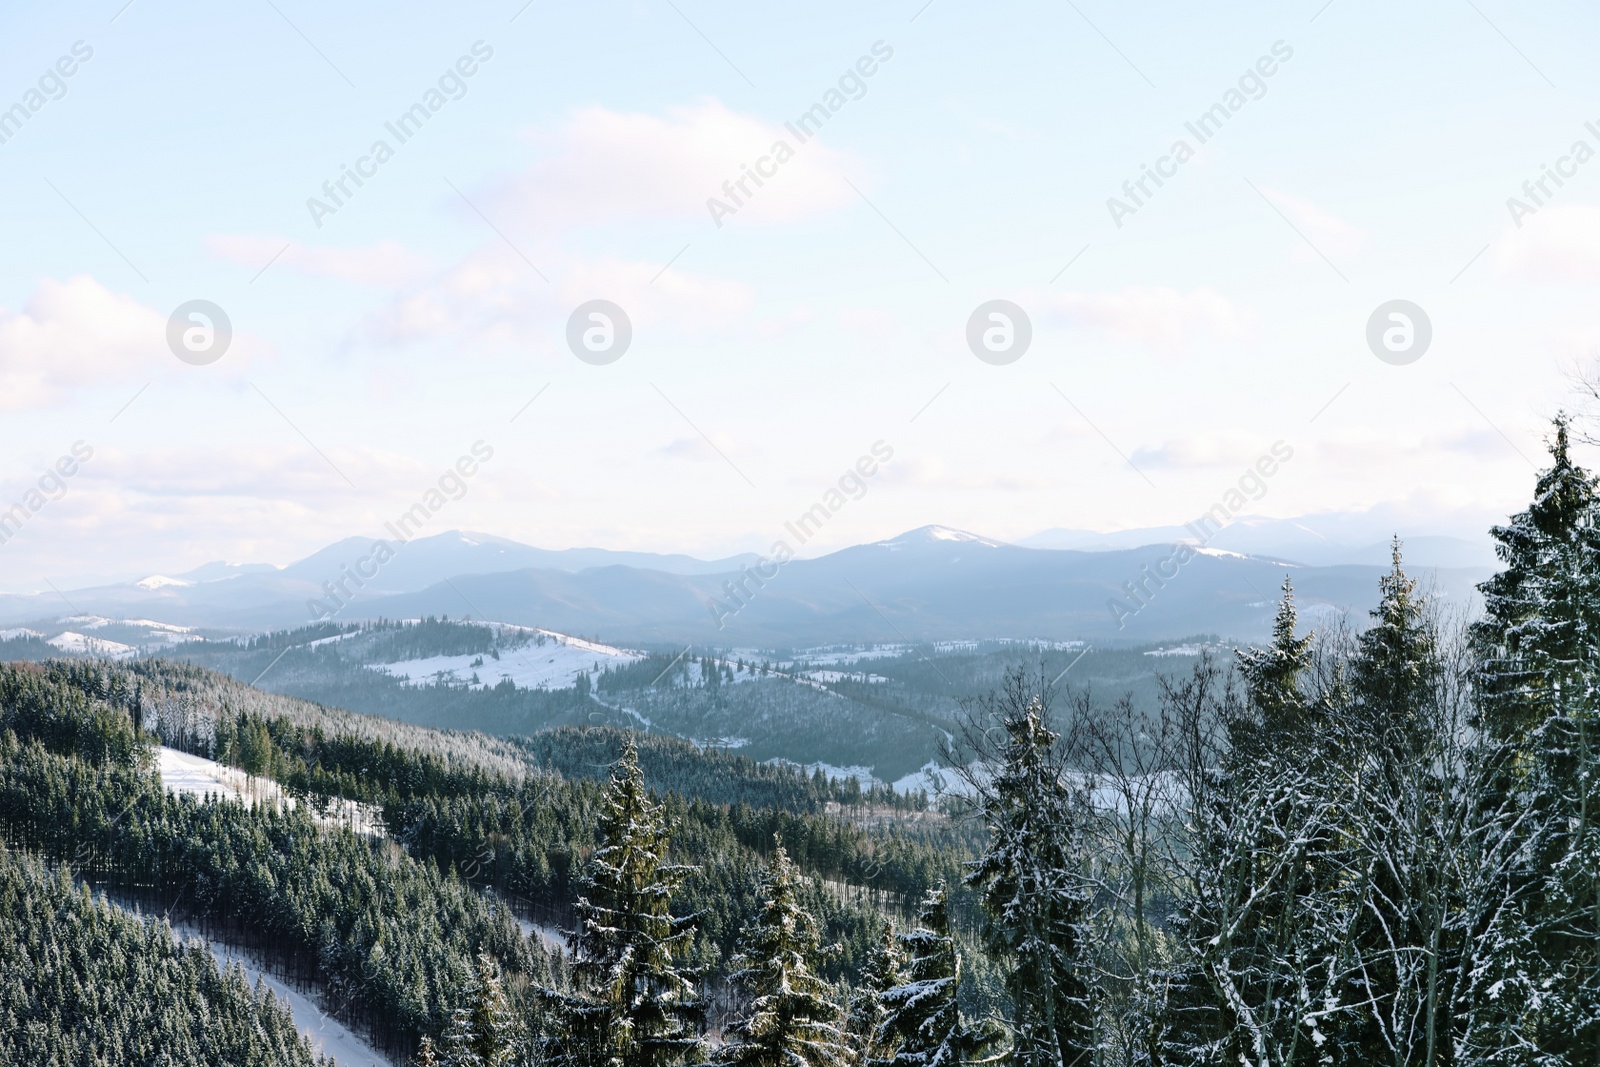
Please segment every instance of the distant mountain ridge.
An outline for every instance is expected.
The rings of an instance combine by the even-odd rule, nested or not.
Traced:
[[[1388,560],[1313,566],[1221,547],[1221,535],[1174,573],[1167,563],[1176,539],[1091,551],[1021,546],[942,526],[926,526],[895,537],[773,567],[752,554],[719,560],[590,549],[543,550],[501,538],[453,531],[403,544],[380,564],[371,563],[372,539],[348,538],[281,569],[209,564],[181,575],[68,592],[76,613],[155,619],[186,626],[248,631],[299,626],[331,615],[342,622],[374,617],[468,616],[642,644],[702,643],[726,647],[790,647],[842,641],[912,641],[1017,638],[1150,641],[1205,632],[1250,639],[1265,633],[1284,573],[1293,573],[1302,611],[1312,621],[1351,612],[1364,617]],[[1451,601],[1470,602],[1489,567],[1411,567],[1425,582]],[[0,624],[25,623],[60,614],[57,596],[0,595]]]
[[[1403,527],[1387,528],[1380,521],[1342,516],[1312,516],[1283,520],[1241,515],[1206,541],[1206,546],[1252,555],[1276,558],[1313,566],[1360,565],[1385,565],[1390,559],[1390,537],[1401,533],[1407,559],[1417,567],[1494,568],[1497,563],[1489,536],[1470,538],[1432,534],[1407,534]],[[1056,527],[1014,541],[1022,547],[1087,551],[1107,551],[1139,547],[1148,544],[1197,540],[1195,531],[1187,526],[1158,526],[1105,533]]]

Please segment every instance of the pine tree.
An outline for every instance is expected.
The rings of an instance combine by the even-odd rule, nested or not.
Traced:
[[[887,1067],[899,1045],[897,1039],[885,1031],[884,1024],[888,1016],[883,1004],[883,994],[904,981],[905,956],[901,949],[892,924],[886,924],[879,944],[873,948],[862,969],[862,984],[851,997],[848,1027],[857,1063],[865,1067]]]
[[[1329,729],[1338,739],[1344,774],[1358,785],[1344,825],[1352,874],[1345,884],[1347,912],[1356,916],[1349,943],[1354,965],[1341,999],[1360,1006],[1343,1031],[1343,1044],[1366,1062],[1433,1063],[1450,1044],[1450,1004],[1459,965],[1459,939],[1449,919],[1461,906],[1463,844],[1469,823],[1461,777],[1466,767],[1462,724],[1443,687],[1444,669],[1435,624],[1403,567],[1399,538],[1393,541],[1391,570],[1380,579],[1380,601],[1370,627],[1360,636],[1351,671],[1351,684],[1328,716]]]
[[[630,737],[610,780],[598,819],[602,845],[593,852],[575,908],[579,924],[570,936],[575,995],[545,991],[559,1021],[548,1051],[553,1062],[574,1067],[673,1067],[697,1056],[702,1046],[696,1030],[704,1010],[696,989],[694,973],[680,964],[691,948],[694,918],[671,915],[672,894],[693,869],[665,862],[669,838],[659,806],[648,798],[635,744]]]
[[[1361,635],[1352,673],[1352,694],[1363,712],[1361,726],[1375,738],[1381,738],[1389,748],[1397,744],[1408,751],[1418,748],[1431,724],[1430,710],[1437,698],[1441,667],[1437,639],[1424,615],[1414,579],[1407,576],[1402,567],[1401,541],[1396,536],[1392,543],[1392,569],[1380,579],[1380,605],[1372,611],[1373,625]]]
[[[517,1064],[519,1043],[516,1024],[495,963],[487,953],[480,952],[477,959],[477,972],[464,997],[470,1015],[471,1047],[477,1059],[469,1062],[475,1067],[513,1067]]]
[[[988,1021],[973,1025],[963,1018],[957,998],[962,973],[959,953],[951,936],[945,889],[939,887],[930,892],[921,905],[918,928],[898,938],[907,960],[904,982],[884,992],[882,1001],[886,1016],[879,1041],[885,1044],[899,1042],[889,1067],[955,1067],[998,1060],[1003,1036],[998,1025]]]
[[[421,1040],[415,1067],[442,1067],[437,1052],[431,1037],[424,1036]]]
[[[1095,1017],[1086,934],[1091,897],[1083,877],[1081,801],[1069,791],[1056,749],[1057,735],[1046,722],[1047,710],[1039,693],[1029,693],[1022,675],[1015,675],[997,705],[1007,738],[1001,754],[1004,764],[980,793],[981,811],[991,839],[986,853],[971,865],[968,883],[980,891],[987,915],[985,948],[1005,971],[1015,1013],[1012,1060],[1021,1067],[1073,1067],[1090,1062],[1095,1050]]]
[[[1308,727],[1309,707],[1301,691],[1301,679],[1311,662],[1312,633],[1296,637],[1297,616],[1291,579],[1286,572],[1282,586],[1282,595],[1274,622],[1271,641],[1267,647],[1235,650],[1240,673],[1244,677],[1253,719],[1230,723],[1230,746],[1236,766],[1254,762],[1280,745],[1291,742]]]
[[[442,1067],[487,1067],[478,1051],[480,1040],[475,1024],[470,1002],[463,1002],[452,1009],[449,1025],[442,1040],[443,1048]],[[474,997],[478,992],[473,982],[465,991],[467,997]]]
[[[843,1012],[833,998],[830,986],[810,970],[819,939],[816,921],[798,901],[800,877],[780,842],[762,886],[762,907],[752,924],[746,928],[730,979],[751,997],[748,1009],[729,1031],[729,1039],[717,1059],[728,1067],[845,1067],[852,1059],[846,1032],[838,1025]]]
[[[1480,586],[1485,602],[1484,617],[1473,626],[1481,723],[1487,737],[1476,838],[1477,853],[1463,933],[1471,948],[1459,1011],[1465,1021],[1461,1060],[1470,1064],[1600,1063],[1600,708],[1595,687],[1600,678],[1600,507],[1595,477],[1571,460],[1567,420],[1557,418],[1549,468],[1541,473],[1530,507],[1492,531],[1505,569]]]

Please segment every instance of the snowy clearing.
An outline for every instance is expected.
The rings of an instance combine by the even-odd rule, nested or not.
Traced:
[[[287,795],[278,783],[268,779],[253,777],[238,769],[225,766],[212,760],[163,746],[159,751],[158,767],[164,786],[170,791],[181,794],[243,801],[247,804],[266,803],[292,808],[297,805],[296,799]],[[347,828],[358,833],[381,836],[385,833],[380,813],[376,807],[342,799],[330,801],[328,815],[315,815],[318,824]]]
[[[437,656],[386,664],[374,664],[371,668],[417,685],[440,680],[464,683],[474,688],[490,688],[507,679],[520,689],[567,688],[575,684],[578,675],[594,673],[597,663],[600,668],[625,666],[643,659],[642,654],[547,631],[493,623],[502,630],[536,633],[546,638],[542,645],[533,643],[501,652],[499,659],[480,654]]]
[[[932,795],[950,794],[967,796],[972,793],[971,787],[952,771],[930,761],[918,771],[894,781],[892,786],[896,792],[909,794],[923,789]]]
[[[63,651],[113,658],[126,658],[136,654],[137,650],[132,646],[113,641],[92,637],[73,631],[66,631],[47,640],[48,644]]]

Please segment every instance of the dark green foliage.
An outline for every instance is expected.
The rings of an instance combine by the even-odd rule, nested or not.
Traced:
[[[906,961],[903,982],[883,992],[881,999],[885,1015],[880,1043],[896,1047],[890,1067],[956,1067],[996,1058],[1004,1035],[993,1019],[974,1024],[963,1017],[957,995],[961,979],[961,956],[952,937],[944,890],[936,889],[924,900],[916,928],[898,939]]]
[[[1488,736],[1482,758],[1484,784],[1477,798],[1474,869],[1462,932],[1469,952],[1458,1010],[1468,1022],[1464,1046],[1474,1054],[1509,1064],[1600,1064],[1600,699],[1600,498],[1595,477],[1572,461],[1565,418],[1556,420],[1550,467],[1541,473],[1530,508],[1492,531],[1505,569],[1483,585],[1485,615],[1473,627],[1481,724]]]
[[[450,997],[471,975],[476,952],[487,951],[515,974],[542,981],[549,972],[504,909],[489,906],[466,885],[350,833],[319,827],[307,810],[195,802],[194,798],[168,795],[140,766],[84,762],[73,751],[104,717],[104,707],[79,706],[77,728],[63,729],[59,720],[45,720],[37,735],[25,740],[9,729],[0,733],[0,831],[11,844],[74,860],[87,878],[161,909],[175,908],[229,939],[246,941],[272,957],[287,973],[318,980],[337,1014],[360,1025],[383,1046],[407,1051],[419,1033],[438,1028]]]
[[[1014,1011],[1012,1061],[1020,1067],[1078,1067],[1092,1063],[1096,1047],[1094,998],[1089,923],[1092,894],[1086,879],[1088,864],[1083,837],[1087,800],[1068,786],[1072,771],[1063,763],[1049,719],[1049,688],[1042,678],[1035,684],[1020,670],[1008,679],[998,696],[986,702],[984,720],[994,722],[1006,738],[992,754],[993,775],[973,776],[981,814],[990,834],[985,854],[972,865],[967,882],[980,890],[986,915],[985,947],[1005,972]]]
[[[218,1064],[249,1064],[253,1067],[314,1067],[314,1053],[300,1037],[286,1008],[264,989],[252,987],[238,967],[222,970],[202,945],[179,946],[162,922],[142,920],[75,887],[66,867],[53,873],[41,863],[0,847],[0,1063],[44,1067],[157,1064],[163,1067],[213,1067]]]
[[[740,939],[740,951],[731,962],[736,971],[729,978],[749,999],[737,1022],[727,1032],[727,1043],[719,1052],[717,1061],[730,1067],[847,1067],[852,1057],[846,1032],[839,1024],[845,1012],[834,999],[835,991],[813,972],[812,964],[819,942],[817,923],[799,901],[800,877],[780,843],[761,886],[761,908]]]
[[[547,1043],[550,1061],[573,1067],[670,1067],[699,1059],[698,1023],[704,1011],[692,972],[683,966],[693,935],[693,918],[672,915],[672,896],[691,870],[665,862],[669,835],[659,806],[649,800],[633,746],[626,746],[603,798],[599,823],[600,844],[589,860],[575,908],[578,922],[569,940],[573,953],[574,992],[547,991],[556,1030]]]

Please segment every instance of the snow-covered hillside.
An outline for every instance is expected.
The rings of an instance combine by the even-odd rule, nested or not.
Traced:
[[[375,664],[371,668],[416,684],[447,680],[464,683],[474,687],[493,687],[506,678],[522,689],[556,689],[572,687],[579,675],[628,665],[643,658],[643,654],[551,631],[496,623],[492,625],[502,632],[532,635],[534,639],[520,647],[500,652],[499,656],[476,654],[428,657],[393,663]]]
[[[243,770],[225,766],[212,760],[163,746],[159,750],[158,766],[164,786],[172,792],[203,797],[238,800],[248,804],[264,803],[293,808],[297,800],[287,795],[276,781],[247,775]],[[316,817],[324,825],[345,827],[359,833],[382,835],[384,830],[380,811],[374,806],[341,799],[331,800],[327,815]]]

